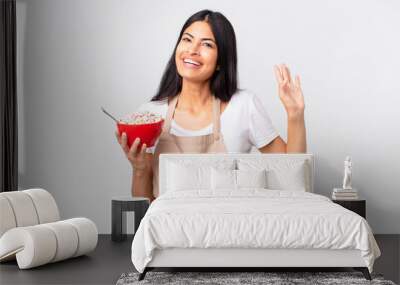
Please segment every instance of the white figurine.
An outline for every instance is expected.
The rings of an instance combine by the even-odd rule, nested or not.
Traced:
[[[344,164],[344,174],[343,185],[343,189],[352,189],[351,183],[352,177],[352,166],[351,157],[349,156],[347,156],[345,161]]]

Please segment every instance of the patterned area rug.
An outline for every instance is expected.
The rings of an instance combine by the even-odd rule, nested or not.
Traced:
[[[239,284],[266,284],[270,285],[315,284],[343,285],[350,284],[364,284],[395,285],[393,281],[385,280],[381,274],[371,274],[372,281],[366,280],[361,272],[161,272],[151,271],[146,274],[145,279],[138,281],[139,273],[123,273],[115,285],[117,285],[152,284],[162,285],[165,284],[179,285],[188,284],[211,284],[215,285],[220,284],[226,285]]]

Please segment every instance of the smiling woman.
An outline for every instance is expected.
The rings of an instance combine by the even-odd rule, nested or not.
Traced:
[[[133,168],[132,189],[132,196],[144,196],[152,200],[158,196],[158,163],[160,153],[206,153],[229,152],[250,152],[252,147],[256,147],[262,152],[306,152],[306,144],[304,120],[304,103],[299,77],[293,82],[288,68],[284,64],[275,66],[275,73],[278,84],[278,94],[288,114],[288,144],[283,141],[274,127],[267,112],[258,97],[250,92],[238,89],[237,78],[237,60],[236,37],[232,24],[221,13],[203,9],[191,16],[184,24],[181,30],[173,52],[167,64],[157,92],[151,101],[142,105],[139,111],[148,111],[160,115],[165,119],[163,130],[154,147],[147,150],[145,143],[139,150],[140,139],[136,139],[132,146],[128,149],[126,135],[116,132],[117,139]]]
[[[176,67],[181,77],[191,81],[205,82],[215,73],[218,56],[218,49],[211,29],[208,22],[194,22],[186,31],[183,35],[176,49],[175,56]]]
[[[236,37],[233,27],[223,14],[217,12],[213,12],[209,10],[203,10],[191,16],[184,24],[179,35],[173,52],[169,60],[157,93],[152,99],[152,101],[158,101],[167,98],[172,98],[180,94],[186,94],[185,88],[197,86],[192,92],[196,90],[201,96],[206,98],[212,94],[224,102],[228,102],[234,93],[238,91],[237,84],[237,60]],[[190,63],[185,64],[185,60],[188,61],[192,60],[198,64],[195,69]],[[190,84],[197,81],[196,85]],[[192,95],[190,98],[196,97]]]

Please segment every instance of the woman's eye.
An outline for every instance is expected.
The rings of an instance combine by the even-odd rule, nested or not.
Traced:
[[[182,41],[189,42],[191,42],[191,39],[187,38],[182,38]],[[213,44],[208,43],[204,43],[204,45],[210,48],[214,47],[211,45]]]

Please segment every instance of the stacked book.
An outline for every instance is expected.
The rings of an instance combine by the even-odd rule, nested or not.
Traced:
[[[334,188],[333,191],[332,195],[332,199],[337,200],[357,200],[358,198],[358,191],[355,189],[350,189]]]

